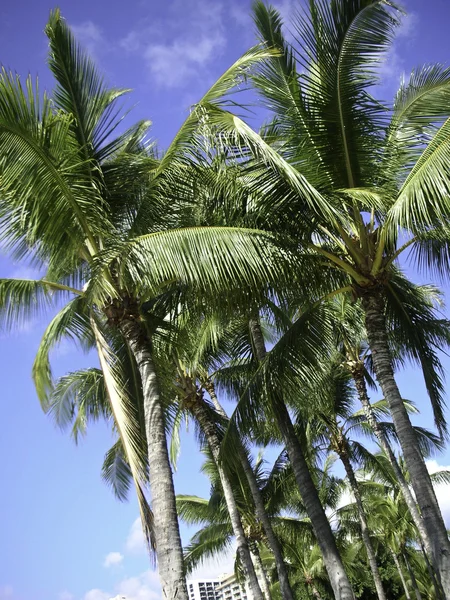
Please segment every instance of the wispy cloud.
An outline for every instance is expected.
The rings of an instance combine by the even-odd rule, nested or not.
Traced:
[[[71,24],[71,28],[76,38],[82,46],[89,54],[93,58],[98,59],[99,54],[104,51],[107,46],[107,44],[102,31],[95,23],[89,20],[79,24]]]
[[[445,484],[436,484],[435,487],[436,496],[439,503],[446,526],[450,528],[450,501],[449,486]],[[436,473],[438,471],[450,471],[450,466],[446,465],[441,465],[435,460],[427,460],[426,463],[427,468],[430,474]]]
[[[75,600],[75,599],[74,595],[67,591],[64,591],[60,593],[58,597],[58,600]]]
[[[381,87],[391,92],[395,92],[401,80],[405,75],[405,61],[403,53],[403,48],[409,46],[414,40],[417,32],[418,18],[415,13],[409,13],[402,18],[399,26],[396,31],[396,35],[395,40],[389,52],[387,52],[380,69]]]
[[[128,600],[160,600],[161,596],[161,589],[158,574],[151,571],[147,571],[135,577],[131,577],[121,580],[115,587],[116,596],[111,598],[112,594],[100,589],[93,589],[89,591],[84,595],[83,600],[120,600],[125,597]]]
[[[133,523],[131,527],[126,541],[125,546],[126,551],[132,554],[140,554],[145,553],[146,549],[144,534],[143,535],[141,520],[139,516]]]
[[[169,88],[183,87],[191,79],[201,75],[224,52],[227,42],[225,22],[225,4],[221,2],[212,2],[206,3],[202,0],[172,0],[169,9],[169,18],[162,23],[157,22],[131,31],[121,40],[120,45],[125,51],[138,54],[145,60],[151,80],[159,86]],[[150,37],[152,42],[147,42]]]
[[[103,564],[104,568],[109,568],[112,566],[116,566],[122,563],[124,556],[119,552],[110,552],[105,558]]]
[[[89,591],[84,595],[83,600],[110,600],[111,596],[110,594],[99,589],[93,589]]]

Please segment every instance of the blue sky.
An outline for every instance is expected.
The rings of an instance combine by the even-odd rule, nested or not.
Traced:
[[[0,334],[0,360],[2,379],[2,431],[0,437],[0,479],[3,489],[0,499],[0,600],[105,600],[121,592],[130,600],[148,600],[159,597],[157,576],[149,570],[136,523],[137,511],[135,503],[119,504],[100,479],[101,459],[113,440],[104,425],[93,427],[77,448],[66,434],[58,431],[40,409],[30,377],[31,365],[44,326],[43,322],[31,322],[13,335]],[[187,114],[189,105],[196,101],[208,87],[254,40],[248,0],[130,0],[127,4],[103,0],[62,0],[59,7],[80,40],[94,57],[112,85],[134,89],[129,105],[136,104],[129,119],[149,118],[154,122],[153,133],[163,147],[167,145]],[[448,34],[450,8],[446,0],[409,0],[405,3],[409,12],[396,44],[383,69],[382,93],[390,97],[402,72],[424,62],[450,62],[450,40]],[[28,72],[39,75],[41,87],[51,88],[52,82],[46,64],[46,40],[43,30],[51,5],[43,0],[2,2],[0,9],[0,62],[25,77]],[[199,472],[201,461],[190,433],[184,436],[182,453],[175,479],[178,493],[208,494],[208,483]],[[422,409],[421,424],[432,426],[421,375],[410,369],[399,377],[404,396],[415,400]],[[54,356],[55,372],[61,374],[92,363],[92,359],[81,355],[68,345],[63,345]],[[25,277],[33,274],[0,254],[0,276]],[[206,566],[202,573],[213,575],[226,569],[226,564]],[[285,0],[276,3],[284,15],[288,15],[295,1]],[[435,459],[442,465],[450,465],[450,455],[449,451]],[[450,524],[450,502],[439,492]]]

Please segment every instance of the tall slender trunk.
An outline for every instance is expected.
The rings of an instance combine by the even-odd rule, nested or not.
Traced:
[[[348,453],[348,445],[344,437],[341,442],[338,452],[340,458],[343,464],[355,499],[361,526],[361,531],[363,540],[366,550],[369,563],[376,589],[379,600],[386,600],[386,597],[378,567],[376,556],[370,537],[370,533],[367,521],[367,518],[363,504],[358,483]]]
[[[406,552],[403,552],[403,558],[407,568],[411,581],[412,587],[414,591],[416,598],[416,600],[422,600],[422,598],[413,569],[412,568]]]
[[[270,584],[268,580],[266,571],[263,564],[257,543],[253,541],[250,545],[250,550],[254,559],[256,570],[259,575],[259,578],[264,595],[267,600],[271,600]]]
[[[435,589],[436,595],[436,600],[445,600],[442,588],[437,578],[432,565],[431,564],[423,543],[420,539],[421,549],[425,562],[430,579],[432,582]]]
[[[426,530],[415,500],[412,493],[390,444],[385,434],[376,418],[367,392],[367,388],[364,376],[363,368],[354,367],[351,371],[353,377],[360,401],[367,419],[392,467],[400,490],[419,534],[421,548],[426,562],[428,572],[438,595],[438,599],[441,600],[445,597],[443,590],[429,557],[432,557],[432,545]]]
[[[432,545],[425,528],[423,520],[418,510],[417,505],[390,444],[386,436],[375,417],[368,395],[363,371],[357,368],[352,370],[352,374],[361,404],[367,419],[388,459],[393,469],[398,485],[422,540],[424,546],[429,556],[432,556]]]
[[[393,557],[402,585],[404,589],[405,595],[406,600],[411,600],[410,592],[409,591],[406,580],[405,580],[401,565],[399,559],[397,555],[394,551],[390,550]]]
[[[313,594],[316,599],[317,600],[322,600],[322,598],[319,592],[313,583],[312,585],[311,583],[311,589]]]
[[[283,401],[274,401],[273,410],[294,474],[302,499],[311,522],[323,557],[324,563],[336,600],[354,600],[354,595],[343,565],[330,524],[327,518],[312,478],[300,443],[297,437],[288,411]],[[258,320],[253,319],[248,322],[257,360],[262,361],[266,355],[265,343]]]
[[[450,543],[444,522],[436,497],[433,486],[417,441],[416,435],[406,410],[394,376],[388,341],[384,312],[384,301],[380,290],[373,290],[361,294],[362,303],[365,313],[365,324],[372,355],[376,376],[390,409],[395,428],[398,436],[417,501],[423,519],[424,525],[432,544],[432,556],[433,564],[440,578],[446,598],[450,600]]]
[[[210,417],[208,410],[202,399],[198,398],[190,404],[192,413],[197,420],[205,436],[212,455],[217,467],[233,531],[237,544],[237,548],[244,570],[250,593],[254,600],[264,600],[254,566],[237,505],[234,496],[233,490],[229,478],[221,464],[220,457],[220,443],[215,424]]]
[[[148,448],[149,476],[153,510],[155,517],[154,527],[159,574],[164,600],[188,600],[181,539],[179,529],[173,480],[167,445],[164,416],[156,373],[147,336],[142,326],[137,320],[129,319],[120,321],[119,327],[133,355],[139,370],[143,389],[145,425]]]
[[[284,560],[281,546],[275,534],[269,517],[266,510],[263,498],[254,473],[246,452],[242,444],[238,442],[237,447],[240,459],[249,487],[255,506],[256,515],[262,526],[270,549],[274,557],[281,593],[283,600],[294,600],[294,596],[289,581],[288,574]],[[205,387],[217,411],[223,418],[228,419],[228,416],[219,402],[216,394],[214,385],[209,381]]]

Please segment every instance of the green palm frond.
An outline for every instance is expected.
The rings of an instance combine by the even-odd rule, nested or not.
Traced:
[[[91,313],[90,320],[98,353],[105,386],[114,418],[115,425],[118,430],[124,453],[132,475],[137,495],[144,535],[151,557],[154,557],[155,541],[153,526],[153,516],[146,497],[145,490],[147,483],[147,471],[146,462],[142,455],[142,441],[145,435],[140,423],[135,404],[127,393],[127,387],[120,368],[117,363],[113,348],[109,344],[103,333],[101,324],[95,315]]]
[[[50,362],[50,353],[62,340],[66,338],[86,349],[92,348],[94,344],[94,340],[84,297],[78,296],[69,302],[60,310],[47,327],[41,341],[34,361],[32,373],[38,396],[44,409],[48,410],[49,395],[53,389],[52,374]]]
[[[95,422],[101,418],[107,420],[111,419],[111,412],[104,384],[103,373],[98,369],[92,368],[66,374],[57,380],[47,401],[46,411],[54,418],[56,424],[63,430],[72,424],[72,436],[77,444],[79,436],[86,434],[88,422]]]
[[[434,484],[444,484],[449,485],[450,483],[450,471],[448,470],[441,470],[431,474],[431,478]]]
[[[230,527],[226,524],[211,524],[201,530],[195,534],[188,545],[185,549],[185,566],[188,574],[194,570],[194,569],[208,559],[220,556],[223,552],[228,551],[232,548],[232,532]]]
[[[393,108],[391,122],[388,130],[386,143],[388,152],[399,153],[397,160],[403,168],[408,169],[422,150],[421,145],[442,121],[446,119],[449,115],[450,81],[450,69],[439,64],[421,66],[413,70],[408,79],[403,81],[396,95]]]
[[[124,260],[124,268],[131,285],[138,288],[147,288],[149,292],[177,281],[188,284],[196,288],[210,290],[217,294],[228,289],[249,288],[257,290],[268,281],[274,282],[286,276],[289,265],[289,256],[276,248],[269,234],[256,231],[230,227],[226,228],[199,227],[158,232],[138,237],[130,241],[125,247],[119,246],[113,256]],[[108,252],[104,255],[108,261],[113,258]]]
[[[436,301],[440,299],[440,293],[432,286],[416,286],[397,273],[392,276],[387,289],[387,302],[386,306],[387,316],[390,326],[395,334],[393,338],[394,350],[393,354],[420,365],[422,370],[427,390],[433,409],[436,426],[441,435],[445,436],[447,429],[443,411],[445,406],[444,395],[444,372],[438,352],[448,346],[450,339],[450,331],[449,324],[446,319],[440,317],[436,309]],[[394,348],[400,348],[399,352]]]
[[[0,74],[0,132],[2,209],[1,214],[3,223],[9,218],[8,228],[2,233],[7,245],[12,249],[19,247],[24,254],[26,247],[33,249],[33,245],[40,244],[34,251],[39,256],[48,257],[51,248],[66,263],[71,254],[83,247],[87,238],[94,250],[97,246],[94,232],[110,231],[111,227],[102,208],[99,192],[92,184],[79,155],[77,142],[71,130],[72,115],[53,111],[48,97],[39,98],[39,89],[34,89],[30,77],[24,90],[19,78],[3,70]],[[76,256],[72,256],[72,262],[76,262]]]
[[[102,478],[113,491],[116,498],[122,501],[128,498],[129,491],[133,483],[133,478],[131,470],[126,457],[122,442],[120,438],[105,455],[102,470]]]
[[[192,144],[199,126],[204,116],[203,106],[212,106],[219,107],[227,104],[226,96],[232,91],[244,84],[250,71],[262,60],[273,54],[273,50],[269,50],[257,46],[250,49],[235,62],[213,85],[193,108],[193,110],[180,129],[166,152],[161,162],[159,173],[173,161],[174,157],[179,156],[188,151],[192,151]]]
[[[117,99],[131,90],[119,89],[108,89],[96,69],[92,60],[80,47],[60,13],[59,8],[51,12],[45,31],[49,40],[49,66],[58,84],[53,93],[53,97],[57,108],[72,116],[71,127],[77,140],[81,154],[87,161],[101,158],[101,148],[110,137],[123,118],[115,106]],[[86,167],[95,169],[95,164],[90,165],[86,161]]]
[[[31,320],[50,310],[55,304],[55,299],[50,288],[45,281],[21,279],[0,279],[0,325],[2,329],[8,331],[15,327],[19,328]]]

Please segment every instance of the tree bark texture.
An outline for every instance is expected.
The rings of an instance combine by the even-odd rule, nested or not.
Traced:
[[[285,564],[281,546],[276,536],[272,527],[271,521],[267,513],[262,495],[257,482],[256,478],[244,447],[238,442],[238,448],[239,456],[249,487],[255,506],[256,515],[262,526],[266,537],[268,545],[273,554],[275,562],[281,593],[283,600],[294,600],[294,596],[289,581],[288,573]],[[219,402],[215,390],[214,385],[210,383],[206,388],[217,411],[223,418],[228,419],[228,416]]]
[[[405,563],[411,580],[411,584],[415,594],[416,598],[416,600],[422,600],[422,598],[417,582],[414,572],[413,568],[412,568],[406,552],[403,553],[403,558]]]
[[[418,444],[415,432],[412,426],[395,379],[394,375],[387,334],[384,310],[384,302],[381,292],[377,290],[362,293],[362,303],[365,314],[365,324],[376,376],[389,407],[405,460],[407,468],[411,476],[412,485],[428,536],[432,544],[432,555],[433,565],[439,575],[446,598],[450,600],[450,542],[430,477]]]
[[[410,592],[409,591],[402,569],[399,559],[395,552],[391,551],[401,582],[405,593],[405,596],[406,600],[411,600]]]
[[[240,557],[248,584],[249,591],[254,600],[264,600],[252,559],[239,512],[235,499],[231,483],[220,461],[220,441],[217,433],[215,424],[211,419],[207,409],[202,399],[198,398],[192,402],[191,409],[192,413],[198,422],[205,436],[218,470],[233,531],[237,544],[237,551]]]
[[[395,455],[389,442],[386,436],[375,417],[371,403],[368,395],[363,373],[361,370],[353,370],[352,374],[358,394],[361,403],[366,417],[390,463],[397,479],[397,482],[419,533],[428,556],[432,557],[432,545],[424,525],[423,520],[420,514],[415,501]]]
[[[344,568],[331,527],[321,503],[318,493],[313,481],[300,443],[296,435],[287,407],[283,402],[279,400],[274,407],[274,412],[286,449],[302,499],[311,522],[323,557],[324,563],[336,600],[355,600],[352,588]],[[265,344],[261,329],[258,321],[253,319],[248,323],[257,359],[261,361],[266,357],[266,351]]]
[[[257,543],[254,542],[250,544],[250,550],[254,559],[255,568],[258,574],[262,589],[266,600],[271,600],[270,584],[268,579],[267,574],[262,561]]]
[[[148,449],[149,476],[153,510],[155,518],[154,526],[159,575],[164,600],[188,600],[183,557],[183,552],[179,528],[173,480],[167,445],[164,416],[156,373],[147,336],[140,323],[132,318],[120,322],[119,327],[133,355],[139,370],[143,389],[145,424]]]
[[[359,518],[361,526],[361,531],[364,545],[366,549],[369,565],[371,570],[379,600],[386,600],[386,597],[378,567],[376,556],[370,537],[370,531],[368,526],[367,519],[360,492],[359,485],[354,472],[346,447],[339,449],[339,456],[344,466],[351,489],[355,498]],[[343,439],[343,444],[347,446],[346,441]]]

